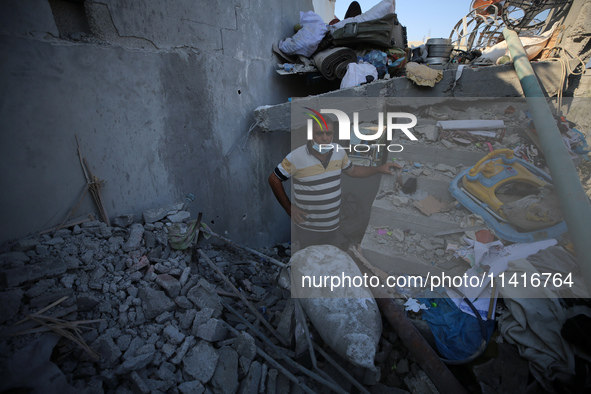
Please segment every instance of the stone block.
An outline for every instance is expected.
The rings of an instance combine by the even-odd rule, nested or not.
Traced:
[[[23,283],[31,281],[37,281],[44,278],[50,278],[65,273],[67,269],[67,265],[63,261],[57,260],[47,260],[39,263],[24,265],[18,268],[8,269],[0,272],[0,283],[9,288],[18,286]]]
[[[139,289],[138,296],[142,301],[142,306],[145,318],[151,320],[155,318],[159,315],[164,312],[173,310],[175,307],[175,303],[162,291],[155,290],[149,287],[146,287]]]
[[[176,327],[170,325],[166,327],[165,327],[163,331],[163,335],[166,340],[171,343],[178,345],[185,339],[185,335],[179,331]]]
[[[135,220],[135,215],[133,214],[124,214],[114,218],[112,224],[117,227],[126,228],[133,224]]]
[[[249,372],[246,378],[242,380],[238,393],[240,394],[257,393],[259,387],[261,376],[262,369],[261,365],[258,361],[254,361],[251,365]]]
[[[24,290],[18,288],[0,292],[0,324],[10,320],[17,315],[21,305],[21,301],[24,294]]]
[[[215,371],[219,358],[219,356],[211,344],[205,341],[200,341],[197,345],[192,348],[182,361],[183,365],[183,371],[188,375],[204,384],[210,381]]]
[[[227,334],[227,329],[222,321],[213,318],[204,324],[203,324],[197,328],[196,336],[207,341],[211,342],[215,342],[220,341],[226,338]]]
[[[210,308],[213,310],[213,317],[217,318],[221,316],[223,309],[219,295],[216,292],[215,288],[208,283],[205,279],[201,278],[197,284],[192,288],[191,288],[187,294],[187,298],[190,300],[201,309]]]
[[[233,349],[229,347],[223,347],[218,350],[219,359],[214,374],[211,380],[212,385],[216,390],[214,391],[225,394],[235,393],[239,386],[238,377],[238,353]],[[258,392],[254,390],[253,393]]]
[[[156,277],[155,282],[167,293],[169,297],[174,298],[178,297],[180,293],[181,287],[180,282],[175,278],[168,274],[161,274]]]
[[[158,221],[162,219],[166,216],[167,212],[164,208],[160,207],[160,208],[151,209],[143,213],[143,218],[145,223],[153,223]]]
[[[144,228],[140,223],[136,223],[131,226],[130,234],[127,242],[123,244],[122,248],[124,252],[129,252],[136,249],[140,247],[144,232]]]
[[[179,392],[183,394],[201,394],[205,392],[205,388],[199,381],[195,380],[196,381],[185,382],[181,384],[177,387]]]

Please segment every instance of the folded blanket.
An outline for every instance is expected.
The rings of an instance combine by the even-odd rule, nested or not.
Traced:
[[[329,80],[342,79],[346,73],[348,64],[357,62],[357,57],[355,53],[352,49],[344,47],[337,47],[322,51],[314,55],[313,60],[317,68],[319,69],[323,76]]]

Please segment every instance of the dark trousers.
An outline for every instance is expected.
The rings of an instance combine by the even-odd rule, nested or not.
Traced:
[[[303,249],[309,246],[314,245],[332,245],[337,247],[341,247],[338,240],[339,238],[338,229],[333,231],[325,232],[313,231],[302,228],[296,225],[292,225],[292,250],[294,245],[297,241],[299,244],[298,250]]]

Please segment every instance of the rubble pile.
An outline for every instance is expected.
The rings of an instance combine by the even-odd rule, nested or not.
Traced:
[[[3,286],[0,319],[3,335],[0,344],[3,375],[2,391],[27,385],[40,378],[24,371],[15,371],[25,357],[42,358],[41,354],[30,348],[32,344],[47,342],[53,335],[32,321],[57,319],[73,326],[79,322],[80,344],[62,337],[50,345],[47,356],[59,369],[71,392],[101,393],[106,392],[172,393],[231,392],[263,393],[290,392],[296,388],[274,364],[261,357],[258,351],[263,350],[273,357],[279,358],[261,339],[254,330],[268,333],[255,316],[231,291],[197,251],[170,249],[167,232],[173,222],[188,221],[190,214],[179,205],[145,212],[142,225],[131,215],[120,216],[113,221],[113,228],[99,221],[87,221],[78,226],[20,240],[4,246],[0,279]],[[292,344],[294,303],[288,291],[276,285],[281,268],[252,255],[224,246],[200,245],[201,251],[233,284],[288,343]],[[415,363],[407,359],[407,351],[397,340],[397,335],[385,326],[377,354],[378,372],[357,368],[340,361],[361,382],[375,387],[425,385],[428,380]],[[273,249],[285,261],[289,260],[290,244],[282,244]],[[291,369],[302,383],[317,390],[326,389]],[[339,383],[344,380],[329,364],[324,365]],[[54,381],[39,381],[42,391],[49,390]],[[223,305],[231,305],[242,317],[235,316]],[[269,335],[273,343],[282,346],[277,339]]]

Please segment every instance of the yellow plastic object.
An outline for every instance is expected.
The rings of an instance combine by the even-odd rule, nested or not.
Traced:
[[[515,161],[513,151],[509,149],[500,149],[489,153],[475,164],[463,178],[462,183],[464,188],[481,202],[487,205],[500,216],[506,217],[500,209],[503,204],[496,196],[496,192],[499,188],[508,183],[522,182],[539,188],[549,184],[534,175],[522,165]],[[494,157],[501,155],[505,157]]]

